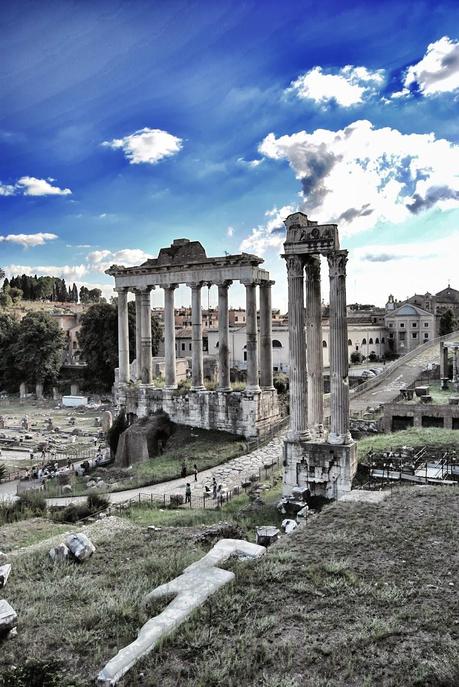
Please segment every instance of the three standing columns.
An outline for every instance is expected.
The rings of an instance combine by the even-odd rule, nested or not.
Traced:
[[[165,354],[165,387],[169,389],[173,389],[177,387],[176,378],[176,360],[175,337],[175,321],[174,292],[177,285],[173,284],[164,287],[164,332]]]
[[[261,388],[265,390],[273,390],[273,372],[272,349],[272,313],[271,286],[275,283],[272,281],[262,281],[260,284],[260,378]]]
[[[230,279],[218,284],[219,331],[219,372],[218,391],[231,391],[230,374],[230,360],[229,337],[228,293],[228,290],[231,283]]]
[[[257,315],[256,292],[257,284],[252,282],[248,283],[243,282],[246,288],[246,339],[247,361],[247,380],[246,391],[252,393],[256,393],[260,392],[260,387],[258,381],[258,358]]]
[[[287,267],[288,291],[289,347],[289,377],[290,399],[290,422],[288,436],[289,441],[309,441],[311,437],[308,426],[307,387],[306,364],[305,318],[304,305],[304,259],[296,254],[285,256]]]
[[[128,307],[127,302],[128,288],[117,288],[118,298],[118,343],[119,365],[119,383],[128,383],[130,379],[129,358],[129,339],[128,316]]]
[[[352,444],[352,439],[349,428],[349,396],[347,330],[346,305],[346,267],[348,256],[348,251],[340,250],[328,255],[330,286],[330,388],[331,410],[331,428],[328,438],[329,444]]]
[[[321,438],[324,432],[323,427],[323,357],[321,311],[320,257],[306,257],[306,343],[307,366],[308,416],[309,427],[313,430],[316,438]]]
[[[197,391],[204,389],[203,376],[203,357],[202,324],[201,299],[201,294],[202,282],[199,282],[190,284],[192,295],[192,386],[192,390]]]

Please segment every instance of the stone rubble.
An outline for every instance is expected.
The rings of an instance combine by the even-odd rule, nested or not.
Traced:
[[[11,564],[6,564],[1,566],[0,567],[0,588],[4,587],[5,586],[11,571]]]
[[[0,600],[0,636],[8,633],[16,627],[17,623],[17,615],[14,610],[6,600]]]
[[[81,562],[87,560],[95,551],[95,547],[89,538],[84,533],[80,532],[81,533],[73,533],[67,536],[65,540],[65,544],[76,559]]]

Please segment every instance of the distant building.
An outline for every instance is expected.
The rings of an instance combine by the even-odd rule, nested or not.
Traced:
[[[427,342],[436,336],[436,318],[434,313],[410,303],[406,303],[388,311],[385,317],[385,322],[387,331],[388,351],[394,354],[403,355],[411,351],[419,345]]]

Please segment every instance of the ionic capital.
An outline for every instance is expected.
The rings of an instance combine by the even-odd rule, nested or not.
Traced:
[[[346,276],[346,266],[348,258],[348,250],[341,250],[330,253],[327,257],[329,268],[329,273],[330,277]]]

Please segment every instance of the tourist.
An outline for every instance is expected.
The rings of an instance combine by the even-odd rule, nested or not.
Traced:
[[[194,481],[197,482],[198,480],[198,469],[196,464],[194,464],[193,469],[194,477]]]
[[[190,483],[188,483],[186,484],[185,495],[185,504],[189,502],[191,506],[191,487]]]
[[[217,502],[220,507],[223,503],[223,489],[222,484],[219,484],[217,488],[216,497],[217,495]]]
[[[181,473],[181,477],[184,478],[187,476],[187,468],[185,459],[182,463]]]
[[[213,494],[212,498],[215,499],[217,498],[217,484],[216,479],[214,476],[212,479],[212,494]]]

